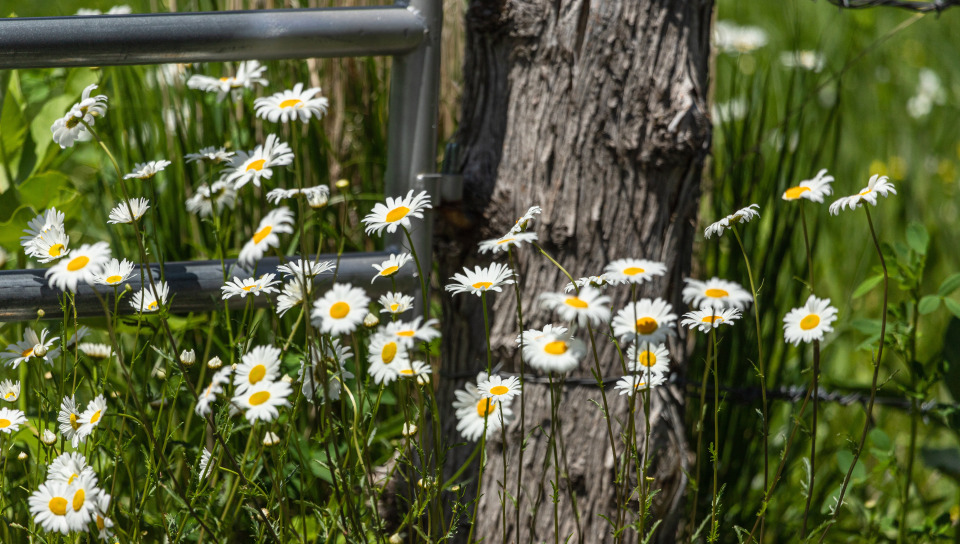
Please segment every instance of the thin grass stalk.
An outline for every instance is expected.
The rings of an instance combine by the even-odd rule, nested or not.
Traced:
[[[801,534],[801,539],[805,538],[809,513],[815,486],[817,425],[819,397],[818,388],[818,377],[820,369],[820,350],[819,341],[814,340],[813,367],[812,387],[813,391],[813,407],[811,437],[811,445],[809,461],[810,465],[810,474],[807,492],[807,497],[804,512]]]
[[[711,341],[714,345],[713,373],[714,383],[714,429],[713,456],[713,476],[711,510],[711,533],[708,541],[717,541],[719,528],[717,519],[718,493],[718,468],[720,452],[719,445],[719,385],[718,362],[718,348],[716,336],[716,326],[711,327]]]
[[[519,542],[520,522],[520,511],[522,500],[522,484],[523,464],[526,437],[525,428],[525,402],[524,385],[525,381],[524,342],[524,330],[522,306],[522,299],[520,290],[519,271],[511,248],[508,246],[507,250],[509,263],[514,272],[514,289],[517,302],[517,308],[518,326],[521,333],[519,337],[519,350],[520,368],[519,376],[521,393],[520,398],[520,436],[521,442],[518,452],[517,479],[515,511],[515,523],[517,534],[517,538]]]
[[[700,388],[700,394],[699,413],[697,423],[695,430],[697,434],[696,459],[696,467],[694,473],[695,483],[695,494],[690,523],[691,533],[695,533],[697,528],[696,519],[699,501],[697,499],[699,495],[700,487],[700,473],[702,454],[702,437],[704,428],[703,424],[706,410],[706,401],[707,381],[709,374],[712,355],[714,347],[712,343],[708,343],[704,370]]]

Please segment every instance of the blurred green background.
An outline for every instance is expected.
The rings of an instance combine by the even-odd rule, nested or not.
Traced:
[[[782,191],[826,167],[835,178],[834,193],[823,205],[804,203],[812,238],[817,295],[830,298],[841,316],[822,348],[822,390],[848,396],[848,403],[821,402],[812,527],[826,521],[865,419],[862,401],[869,389],[881,304],[881,288],[874,280],[880,267],[862,210],[830,216],[826,206],[837,197],[857,193],[873,173],[889,175],[899,194],[881,200],[873,215],[892,273],[888,343],[880,373],[882,403],[874,409],[872,430],[831,542],[886,542],[898,540],[912,421],[918,427],[907,521],[908,542],[955,541],[960,497],[957,401],[960,395],[960,297],[941,283],[959,271],[958,232],[960,133],[957,122],[960,75],[957,34],[960,9],[923,16],[897,9],[840,10],[823,1],[742,2],[719,0],[716,14],[728,37],[741,37],[725,48],[715,47],[712,97],[715,128],[712,157],[705,173],[701,227],[751,203],[759,203],[762,218],[740,229],[760,287],[762,336],[770,390],[803,394],[810,380],[811,350],[783,343],[782,315],[806,301],[806,266],[798,203],[781,201]],[[4,96],[0,135],[5,162],[0,177],[0,242],[13,257],[7,268],[25,265],[16,240],[32,212],[54,204],[76,216],[91,212],[107,215],[99,198],[101,157],[89,147],[61,153],[49,139],[49,126],[92,80],[111,96],[111,109],[102,126],[109,139],[126,141],[124,163],[177,157],[226,139],[234,149],[251,149],[254,137],[246,127],[230,127],[211,98],[185,92],[176,70],[137,67],[96,70],[40,70],[0,75]],[[269,64],[268,79],[312,81],[331,99],[330,113],[311,133],[323,146],[305,159],[318,184],[347,178],[358,195],[382,192],[389,62],[384,59],[344,59]],[[761,500],[763,476],[754,326],[747,319],[723,334],[720,357],[722,384],[728,388],[721,410],[721,477],[724,484],[723,527],[751,527]],[[808,409],[767,514],[766,542],[796,541],[803,515],[810,433]],[[156,250],[169,259],[211,258],[211,245],[183,213],[184,186],[168,182],[160,186],[155,228],[170,233]],[[447,140],[456,128],[463,40],[462,21],[464,2],[447,0],[440,134]],[[728,235],[718,240],[697,240],[695,277],[718,276],[746,284],[747,278],[737,243]],[[775,468],[800,405],[795,399],[773,399],[770,404],[770,465]],[[113,3],[68,1],[49,3],[5,0],[0,15],[71,15],[80,7],[108,10]],[[285,7],[281,2],[130,2],[134,12]],[[698,383],[706,350],[699,344],[687,367],[687,379]],[[167,178],[198,181],[176,160]],[[202,119],[202,130],[185,130],[181,119]],[[690,387],[690,414],[696,414],[699,394]],[[310,1],[293,7],[318,7],[332,2]],[[723,542],[738,541],[732,529],[721,536]],[[923,407],[922,417],[911,415],[910,405]],[[251,99],[239,104],[252,118]],[[699,512],[710,511],[704,493]]]

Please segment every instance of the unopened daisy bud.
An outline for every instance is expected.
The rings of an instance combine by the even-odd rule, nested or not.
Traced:
[[[461,486],[459,485],[454,485],[449,488],[449,490],[452,492],[456,492],[460,491]]]
[[[433,486],[434,481],[431,477],[425,477],[418,480],[418,486],[423,489],[427,489]]]
[[[311,192],[306,195],[308,205],[312,208],[317,209],[322,208],[326,206],[328,202],[328,195],[323,193],[319,193]]]
[[[293,381],[292,377],[289,375],[283,375],[281,379],[281,381],[291,384]]]
[[[49,446],[54,444],[57,440],[56,436],[50,429],[45,429],[41,435],[41,440],[44,444]]]
[[[18,456],[19,461],[23,461],[27,459],[27,453],[21,451]]]
[[[218,369],[222,366],[222,362],[220,358],[216,355],[207,362],[207,366],[211,369]]]
[[[266,508],[261,508],[261,512],[265,518],[268,518],[269,516],[269,510]]]
[[[133,288],[132,288],[131,284],[127,283],[124,286],[124,290],[127,291],[132,291]]]
[[[424,386],[429,384],[430,382],[430,378],[429,374],[421,374],[417,376],[417,382],[420,386]]]
[[[44,357],[47,353],[47,347],[40,343],[33,346],[33,354],[37,357]]]
[[[37,317],[39,318],[43,318],[45,315],[45,311],[42,309],[38,309],[37,312]]]
[[[264,446],[270,447],[275,445],[280,442],[280,437],[275,433],[269,431],[265,433],[263,441]]]
[[[111,398],[118,398],[119,394],[117,391],[111,391],[110,394]]]
[[[371,329],[379,325],[379,319],[376,315],[372,313],[368,313],[364,318],[363,322],[364,326]]]
[[[196,361],[196,357],[195,350],[191,349],[189,350],[183,350],[180,355],[180,361],[186,366],[192,366]]]
[[[336,182],[336,187],[339,189],[344,189],[349,187],[350,185],[350,181],[346,179],[341,179]]]
[[[402,544],[403,540],[400,534],[397,533],[390,536],[388,542],[391,544]]]
[[[47,371],[44,375],[44,379],[47,380],[51,380],[53,377],[51,372],[49,371]]]
[[[165,369],[161,368],[158,368],[154,373],[154,374],[157,378],[161,380],[165,380],[167,376]]]
[[[418,429],[417,425],[410,423],[404,423],[402,431],[403,436],[407,437],[411,437],[417,433]]]

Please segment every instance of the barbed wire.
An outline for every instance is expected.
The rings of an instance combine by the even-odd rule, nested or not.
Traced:
[[[848,9],[860,9],[878,7],[894,7],[922,13],[936,12],[938,15],[948,8],[960,5],[960,0],[934,0],[930,1],[912,0],[828,0],[828,2],[838,7]]]

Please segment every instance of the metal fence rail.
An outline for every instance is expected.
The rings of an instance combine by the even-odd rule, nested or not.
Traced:
[[[385,185],[387,195],[405,194],[409,189],[428,190],[435,205],[440,195],[436,173],[437,116],[442,0],[413,0],[390,6],[367,8],[335,8],[189,13],[0,19],[0,69],[121,65],[358,56],[393,55],[389,106],[388,149]],[[175,297],[171,310],[177,313],[221,309],[220,290],[224,280],[220,261],[165,263],[164,274]],[[47,287],[43,277],[45,269],[0,271],[0,321],[36,319],[38,309],[43,309],[46,318],[62,316],[56,291]],[[375,270],[369,265],[383,260],[390,251],[343,255],[338,273],[338,281],[367,286]],[[431,263],[432,214],[428,214],[410,233],[421,262]],[[78,315],[102,315],[102,308],[91,287],[80,287],[76,299]],[[419,283],[408,271],[397,280],[406,292],[418,291]],[[386,245],[396,252],[407,243],[400,233],[386,237]],[[260,273],[276,270],[277,259],[264,259],[256,271]],[[326,275],[316,279],[320,284],[330,277]],[[112,289],[100,291],[112,295]]]

